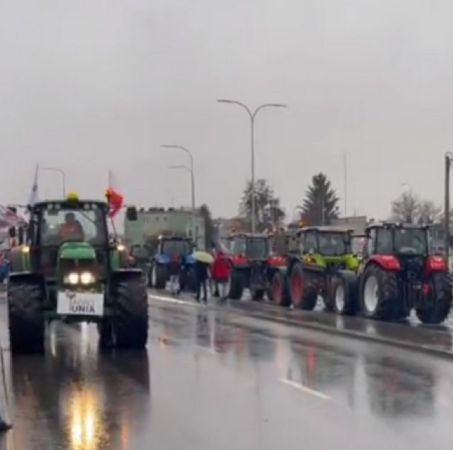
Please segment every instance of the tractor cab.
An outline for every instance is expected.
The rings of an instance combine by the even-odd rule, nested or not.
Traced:
[[[228,247],[233,263],[237,263],[246,264],[253,261],[265,261],[269,257],[270,249],[269,236],[265,234],[254,234],[242,233],[233,235],[228,240]]]
[[[192,255],[194,248],[193,241],[189,238],[184,236],[162,235],[158,237],[156,252],[152,258],[147,271],[147,286],[159,289],[164,289],[169,278],[169,265],[176,264],[180,265],[182,269],[180,277],[180,285],[181,289],[193,285],[192,277],[192,269],[194,261]]]
[[[364,250],[366,260],[370,258],[375,259],[389,268],[400,269],[409,276],[419,276],[423,270],[425,261],[429,254],[429,227],[425,225],[402,224],[396,223],[384,223],[380,224],[374,224],[366,229],[367,240]],[[440,262],[441,257],[436,257]]]
[[[353,269],[357,268],[358,264],[357,258],[353,253],[351,248],[352,238],[352,231],[344,228],[328,226],[321,226],[317,227],[306,227],[297,232],[299,247],[299,251],[305,263],[326,267],[334,266],[337,267],[343,267]]]
[[[172,260],[176,259],[183,262],[188,256],[192,254],[193,250],[193,244],[191,239],[186,237],[178,236],[159,236],[158,240],[157,251],[157,255],[161,255],[161,258]]]
[[[73,194],[65,200],[40,202],[33,206],[30,212],[30,226],[28,231],[30,248],[30,255],[33,264],[46,278],[57,278],[58,272],[70,270],[69,266],[76,264],[86,266],[86,269],[95,270],[100,278],[105,278],[106,270],[109,260],[110,243],[107,226],[108,204],[100,201],[80,200]]]

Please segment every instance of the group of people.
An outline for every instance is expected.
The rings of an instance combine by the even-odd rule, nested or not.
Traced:
[[[212,254],[214,261],[210,264],[198,260],[193,263],[193,271],[195,286],[196,297],[197,302],[202,302],[207,303],[208,297],[208,283],[211,279],[214,292],[214,296],[219,297],[221,301],[225,301],[228,295],[227,288],[228,280],[230,272],[230,265],[227,254],[218,246],[213,246]],[[180,291],[181,264],[175,259],[170,262],[169,267],[169,278],[170,290],[173,295],[178,295]]]

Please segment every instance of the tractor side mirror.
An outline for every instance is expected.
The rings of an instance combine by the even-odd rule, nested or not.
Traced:
[[[131,206],[126,208],[126,217],[128,221],[136,221],[138,220],[138,216],[136,207]]]

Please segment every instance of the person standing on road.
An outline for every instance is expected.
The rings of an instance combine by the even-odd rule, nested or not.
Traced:
[[[201,292],[203,289],[203,300],[206,305],[207,301],[207,281],[209,274],[209,264],[197,260],[194,264],[194,269],[196,281],[196,298],[197,302],[200,302]]]
[[[216,253],[215,259],[212,268],[212,276],[218,290],[221,301],[226,301],[228,294],[227,289],[227,285],[230,273],[230,263],[228,258],[224,252],[219,249]]]
[[[179,295],[180,291],[180,285],[181,265],[181,261],[178,255],[173,255],[168,266],[169,279],[170,287],[171,294],[174,296]]]

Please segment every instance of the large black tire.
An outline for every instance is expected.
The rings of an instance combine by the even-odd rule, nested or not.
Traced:
[[[400,301],[398,289],[398,281],[394,272],[386,270],[374,264],[366,268],[361,278],[359,300],[361,314],[366,318],[385,321],[392,321],[396,316],[399,309],[399,304]]]
[[[270,301],[280,306],[288,306],[291,302],[290,296],[289,294],[287,281],[285,276],[281,271],[276,271],[273,275],[271,280],[271,284],[268,295]]]
[[[316,288],[311,284],[307,282],[307,275],[300,264],[296,263],[291,270],[289,278],[289,289],[291,300],[291,302],[295,308],[311,311],[315,308],[317,302],[318,292]]]
[[[244,287],[244,277],[242,272],[233,268],[230,272],[228,297],[233,300],[239,300],[242,298]]]
[[[358,293],[357,278],[354,273],[340,272],[332,277],[330,284],[330,291],[328,294],[330,297],[329,304],[332,305],[333,310],[336,314],[343,315],[353,315],[357,312],[358,306]]]
[[[44,293],[41,284],[33,280],[27,281],[17,281],[9,280],[7,296],[8,300],[10,340],[12,352],[21,353],[35,353],[44,351],[45,323],[42,307]]]
[[[153,266],[153,270],[157,271],[156,272],[155,288],[158,289],[165,289],[168,277],[167,274],[167,267],[161,264],[159,264],[155,263]]]
[[[148,339],[148,299],[145,285],[140,278],[130,278],[132,279],[121,280],[113,284],[111,292],[114,313],[113,317],[105,318],[99,327],[100,341],[101,347],[111,347],[141,349],[145,347]]]
[[[430,285],[430,293],[426,295],[422,303],[416,307],[416,312],[417,316],[422,323],[427,324],[440,324],[446,319],[450,312],[452,305],[452,297],[453,297],[451,276],[446,272],[441,272],[439,273],[433,273]]]

